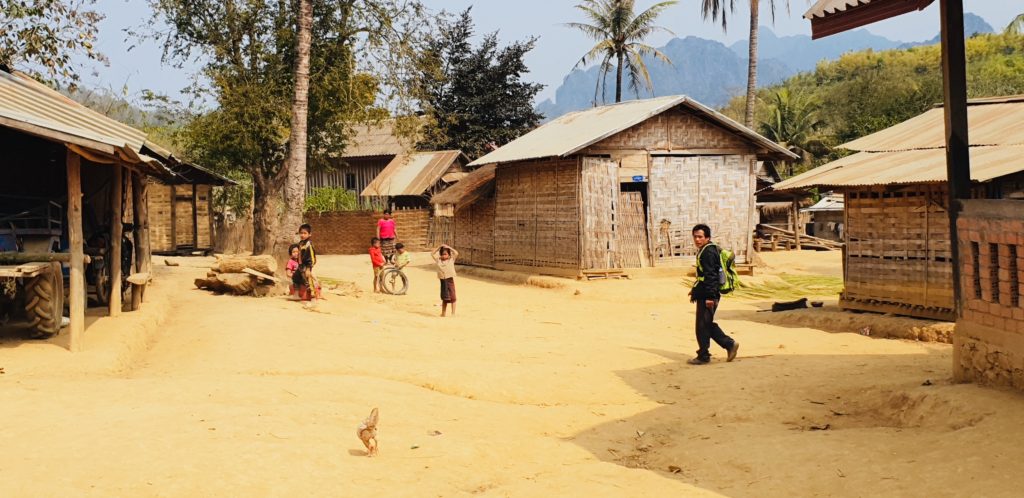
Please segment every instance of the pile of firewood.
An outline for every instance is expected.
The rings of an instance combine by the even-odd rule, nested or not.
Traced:
[[[210,290],[216,294],[247,295],[262,297],[270,294],[278,281],[274,276],[278,265],[271,255],[260,255],[258,256],[219,256],[217,262],[207,274],[205,278],[197,278],[194,282],[197,288]]]

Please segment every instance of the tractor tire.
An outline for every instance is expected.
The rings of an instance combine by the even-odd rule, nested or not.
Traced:
[[[49,270],[25,282],[25,313],[34,338],[48,338],[58,333],[61,327],[64,304],[64,287],[63,276],[60,263],[51,261]]]

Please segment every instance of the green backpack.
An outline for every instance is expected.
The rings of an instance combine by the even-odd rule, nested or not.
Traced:
[[[728,294],[741,286],[739,276],[735,268],[735,255],[731,250],[722,248],[710,241],[704,248],[713,245],[719,248],[720,261],[722,270],[719,276],[719,289],[721,294]],[[700,262],[700,256],[704,249],[703,247],[697,257],[697,266],[701,273],[703,273],[703,269]],[[702,281],[703,277],[699,277],[697,281]]]

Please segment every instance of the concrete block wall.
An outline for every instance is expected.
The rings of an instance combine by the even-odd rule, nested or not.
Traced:
[[[954,339],[954,378],[960,381],[989,385],[1008,386],[1024,391],[1024,301],[1021,297],[1024,293],[1024,202],[1005,200],[972,200],[965,202],[964,210],[958,219],[961,278],[960,284],[963,305],[962,316],[958,319]]]

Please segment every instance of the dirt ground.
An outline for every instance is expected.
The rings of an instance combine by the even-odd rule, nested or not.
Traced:
[[[757,312],[773,299],[756,293],[726,299],[719,314],[721,326],[742,344],[738,361],[726,364],[720,348],[710,366],[686,366],[694,351],[693,312],[680,277],[581,282],[550,289],[460,275],[457,317],[439,319],[438,285],[426,255],[415,255],[408,296],[370,295],[367,257],[323,256],[317,270],[322,277],[355,282],[361,294],[340,286],[313,312],[285,299],[214,296],[191,287],[206,260],[181,258],[179,267],[158,266],[157,281],[145,309],[116,320],[100,318],[86,331],[86,353],[68,354],[62,338],[33,343],[0,333],[0,449],[0,496],[738,496],[1019,496],[1024,486],[1023,395],[950,382],[950,346],[762,323]],[[779,274],[838,277],[839,253],[766,253],[769,268],[747,282],[755,287],[782,280],[807,289],[831,289]],[[380,457],[367,459],[354,430],[373,407],[380,407]],[[800,294],[800,288],[767,293]]]

